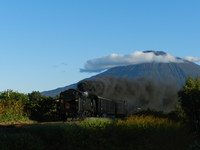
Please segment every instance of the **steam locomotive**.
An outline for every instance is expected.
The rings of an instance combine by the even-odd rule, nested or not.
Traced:
[[[86,117],[103,117],[108,116],[117,117],[121,117],[126,116],[127,111],[126,110],[126,102],[124,101],[116,101],[98,96],[87,92],[84,92],[73,89],[70,89],[60,93],[60,97],[59,98],[57,108],[59,113],[60,119],[65,120],[67,120],[67,118],[72,118],[70,119],[77,118],[82,119]]]

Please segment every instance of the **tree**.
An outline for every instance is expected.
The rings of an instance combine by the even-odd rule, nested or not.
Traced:
[[[15,92],[11,90],[6,90],[8,91],[1,92],[0,95],[0,121],[6,122],[13,121],[19,121],[21,119],[26,119],[28,117],[27,112],[25,108],[26,104],[30,103],[29,102],[29,100],[28,96],[22,93]]]
[[[182,90],[179,91],[180,102],[186,116],[189,122],[192,126],[193,129],[197,131],[197,130],[200,131],[200,78],[198,77],[194,79],[190,77],[186,79],[186,83],[183,87]]]
[[[31,92],[33,93],[28,94],[29,99],[30,101],[28,105],[27,106],[28,111],[29,109],[30,115],[30,119],[36,120],[39,121],[47,121],[54,120],[55,118],[55,111],[56,107],[55,100],[53,98],[41,95],[41,93],[36,91]]]

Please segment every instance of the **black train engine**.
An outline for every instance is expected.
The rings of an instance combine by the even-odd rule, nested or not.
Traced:
[[[126,109],[126,105],[125,101],[116,101],[108,99],[84,92],[79,91],[74,89],[70,89],[60,93],[59,102],[57,106],[60,118],[65,121],[68,118],[78,118],[93,117],[112,116],[117,117],[121,117],[126,116],[127,111]]]

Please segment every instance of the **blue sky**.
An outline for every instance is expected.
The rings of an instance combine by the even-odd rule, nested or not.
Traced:
[[[170,0],[166,1],[156,0],[65,0],[0,0],[0,68],[1,72],[0,79],[0,92],[9,89],[25,93],[49,90],[68,85],[80,81],[80,80],[94,75],[94,73],[81,73],[80,70],[88,60],[109,55],[113,53],[125,55],[135,51],[154,50],[164,51],[172,55],[182,57],[191,56],[200,57],[200,8],[200,0]]]

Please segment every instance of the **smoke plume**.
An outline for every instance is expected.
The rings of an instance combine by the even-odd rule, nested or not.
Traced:
[[[78,85],[79,90],[83,91],[87,91],[92,94],[96,94],[96,95],[115,100],[125,100],[127,103],[128,108],[129,112],[130,113],[134,111],[138,108],[146,109],[149,108],[154,110],[168,112],[173,110],[177,102],[177,95],[178,87],[175,86],[171,84],[160,82],[162,81],[156,81],[152,79],[143,78],[133,79],[122,78],[110,77],[99,77],[94,79],[81,81]]]

